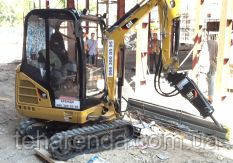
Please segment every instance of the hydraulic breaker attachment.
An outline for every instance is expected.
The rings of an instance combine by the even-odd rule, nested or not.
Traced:
[[[189,78],[186,74],[182,73],[169,73],[167,76],[167,80],[176,88],[183,97],[190,101],[191,104],[199,111],[201,115],[205,118],[209,116],[214,122],[218,127],[222,128],[222,127],[216,120],[213,116],[214,109],[198,88],[194,82],[194,81]]]

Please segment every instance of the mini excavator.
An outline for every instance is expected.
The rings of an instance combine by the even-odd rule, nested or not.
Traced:
[[[84,11],[80,12],[72,9],[36,9],[29,12],[25,19],[22,62],[16,69],[16,109],[20,114],[29,118],[20,122],[18,129],[19,134],[23,137],[27,136],[33,139],[37,139],[41,134],[46,132],[50,134],[49,144],[48,149],[53,158],[60,160],[67,160],[78,154],[101,149],[114,147],[117,143],[130,139],[138,135],[139,131],[129,123],[122,120],[121,100],[122,98],[122,88],[124,81],[124,62],[125,58],[124,41],[125,34],[138,24],[157,4],[159,15],[162,47],[160,53],[159,61],[156,66],[155,81],[155,90],[164,96],[170,97],[180,93],[185,98],[191,102],[204,118],[210,116],[218,127],[222,127],[212,116],[214,109],[199,90],[194,82],[185,73],[178,73],[179,65],[178,55],[180,19],[179,10],[181,4],[180,0],[144,0],[137,4],[114,24],[108,28],[105,24],[106,15],[100,16],[87,15]],[[82,23],[87,21],[97,23],[100,27],[102,35],[102,43],[104,48],[103,59],[103,79],[104,87],[94,94],[89,94],[88,82],[87,75],[90,68],[86,62],[86,55],[84,49],[83,30]],[[163,72],[166,79],[176,89],[168,94],[161,91],[158,85],[161,72]]]

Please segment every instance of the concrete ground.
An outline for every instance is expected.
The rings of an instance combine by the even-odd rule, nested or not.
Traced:
[[[190,104],[188,100],[184,99],[181,95],[178,95],[174,97],[164,97],[160,95],[154,90],[153,81],[154,76],[153,75],[149,75],[146,79],[146,84],[137,89],[136,87],[136,92],[133,98],[137,99],[156,104],[167,107],[184,111],[195,115],[200,116],[200,113]],[[231,93],[225,93],[226,97],[224,101],[222,101],[219,99],[215,98],[213,104],[214,110],[215,108],[214,116],[221,124],[228,128],[232,131],[233,127],[232,111],[233,101],[233,94]],[[221,154],[225,156],[233,159],[233,154],[232,156],[233,151],[232,149],[230,150],[226,149],[222,148],[224,149],[212,150],[217,154]],[[168,88],[170,87],[163,79],[162,82],[162,88],[166,91],[164,92],[169,92],[173,89]],[[231,134],[230,144],[233,144],[233,138]],[[209,117],[207,120],[212,121]]]
[[[29,163],[33,162],[38,163],[46,162],[34,154],[33,148],[38,147],[37,141],[24,147],[17,145],[16,137],[17,137],[15,130],[19,122],[22,117],[15,110],[14,84],[15,76],[15,69],[18,64],[5,64],[21,58],[22,47],[21,46],[20,39],[10,43],[5,43],[6,41],[2,36],[0,42],[5,46],[1,46],[0,67],[0,137],[1,135],[0,144],[0,162],[15,163]],[[116,149],[94,154],[87,154],[78,156],[68,162],[77,162],[86,163],[91,157],[96,156],[103,159],[102,161],[113,163],[124,162],[133,162],[131,163],[140,162],[151,162],[160,163],[160,162],[171,163],[223,163],[221,162],[229,163],[233,162],[233,158],[232,151],[215,147],[209,149],[203,148],[196,148],[189,144],[179,147],[169,147],[170,142],[164,142],[160,135],[155,136],[160,143],[161,141],[161,145],[155,147],[145,143],[140,140],[136,144],[131,142],[122,148]],[[196,114],[200,114],[189,103],[180,96],[172,98],[166,98],[158,96],[155,92],[152,86],[152,78],[148,77],[146,86],[145,86],[135,94],[132,88],[126,81],[124,91],[124,96],[142,99],[146,101],[178,109],[182,108],[191,113]],[[215,117],[222,123],[232,127],[231,109],[232,103],[232,98],[230,97],[226,99],[225,103],[215,102],[214,105],[216,108]],[[4,36],[4,38],[20,38],[22,37],[10,36]],[[151,131],[146,129],[144,133],[151,133]],[[158,131],[159,126],[155,125],[155,130]],[[163,131],[166,129],[160,129]]]
[[[228,163],[233,162],[230,158],[231,155],[226,156],[222,153],[218,152],[218,148],[212,148],[211,150],[207,150],[204,148],[194,148],[188,145],[176,148],[167,146],[169,142],[165,144],[161,139],[157,139],[162,142],[160,146],[151,146],[141,142],[134,144],[130,143],[123,148],[115,149],[99,153],[93,154],[87,154],[79,156],[73,159],[68,162],[80,162],[85,163],[92,157],[97,155],[100,159],[101,158],[107,162],[115,163],[120,162],[149,162],[186,163],[209,163],[224,162]],[[29,163],[34,162],[39,163],[44,161],[34,154],[33,148],[37,146],[36,143],[27,145],[22,148],[22,146],[17,146],[15,129],[17,125],[22,117],[16,113],[14,103],[14,84],[15,72],[16,64],[1,64],[0,69],[0,98],[0,133],[1,137],[0,142],[0,162],[6,162]],[[175,100],[176,99],[165,99],[157,97],[153,101],[160,104],[167,104],[174,100],[176,104],[173,106],[180,107],[184,105],[185,101],[181,101],[177,104],[179,97]],[[144,90],[148,95],[152,95],[154,91]],[[126,92],[130,92],[130,88],[126,88]],[[147,95],[144,93],[143,95],[146,101]],[[193,108],[187,108],[191,111],[195,111]],[[217,150],[217,152],[213,152],[213,149]]]

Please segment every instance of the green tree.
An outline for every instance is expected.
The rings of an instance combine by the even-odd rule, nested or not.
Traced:
[[[15,26],[19,24],[22,24],[23,22],[24,15],[25,15],[32,9],[33,5],[32,0],[9,0],[11,1],[0,0],[0,26]]]
[[[0,21],[1,27],[3,23],[4,24],[13,25],[16,20],[16,18],[14,10],[12,6],[6,5],[8,4],[4,1],[0,1]]]

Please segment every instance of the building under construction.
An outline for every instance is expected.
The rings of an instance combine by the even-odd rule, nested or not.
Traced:
[[[0,57],[0,162],[52,162],[86,162],[90,163],[105,162],[113,163],[122,162],[172,162],[176,163],[203,162],[233,162],[232,116],[233,93],[233,2],[229,0],[198,0],[194,1],[176,0],[29,0],[16,1],[12,0],[7,3],[0,1],[0,32],[3,37],[0,40],[2,53]],[[14,22],[22,17],[22,22],[14,26]]]

